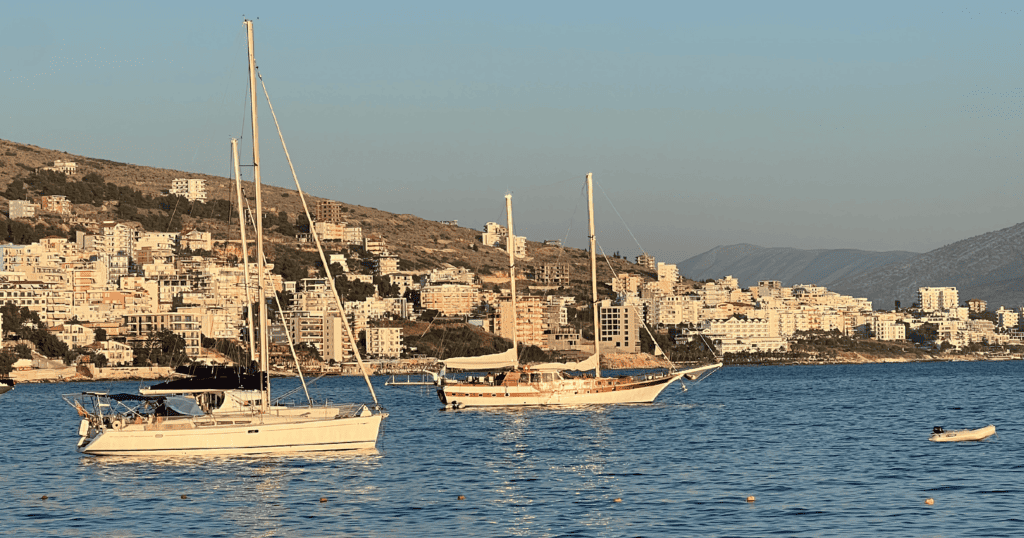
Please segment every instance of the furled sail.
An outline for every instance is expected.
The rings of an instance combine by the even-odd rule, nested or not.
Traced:
[[[535,364],[528,366],[533,370],[555,370],[562,371],[567,370],[584,371],[595,370],[599,364],[599,358],[596,352],[583,361],[562,363],[558,362]]]
[[[507,368],[512,368],[516,366],[516,358],[515,349],[511,348],[503,352],[479,356],[467,357],[457,357],[451,358],[441,361],[448,369],[469,371],[492,370]]]

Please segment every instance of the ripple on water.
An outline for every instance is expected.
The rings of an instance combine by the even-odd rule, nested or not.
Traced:
[[[7,430],[1,458],[6,482],[3,533],[29,536],[137,536],[143,534],[222,536],[358,535],[363,536],[761,536],[774,535],[835,536],[1022,535],[1021,429],[1019,385],[1021,362],[918,364],[811,367],[728,368],[686,393],[669,388],[655,405],[440,412],[434,394],[388,387],[377,391],[391,414],[380,450],[365,453],[288,457],[244,457],[139,459],[82,457],[74,452],[78,419],[56,396],[94,385],[23,385],[0,397],[0,410]],[[962,427],[995,423],[1000,435],[985,442],[951,444],[927,442],[932,426]],[[337,400],[360,391],[359,380],[330,378],[320,381],[321,395]],[[134,392],[138,385],[123,382],[102,387]]]

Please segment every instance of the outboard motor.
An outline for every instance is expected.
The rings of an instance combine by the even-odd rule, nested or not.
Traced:
[[[944,433],[944,431],[943,427],[939,426],[935,426],[934,428],[933,426],[933,434],[940,434]]]

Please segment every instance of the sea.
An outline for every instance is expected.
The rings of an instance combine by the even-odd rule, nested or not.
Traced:
[[[139,381],[20,385],[0,398],[0,474],[3,479],[0,536],[125,537],[149,536],[242,537],[310,536],[445,537],[921,536],[1024,536],[1024,413],[1022,407],[1023,361],[802,366],[727,367],[684,391],[677,382],[650,405],[443,411],[434,391],[426,387],[384,387],[385,377],[372,378],[376,392],[390,413],[376,451],[285,456],[136,459],[82,456],[75,451],[79,418],[59,395],[84,390],[136,391]],[[327,377],[312,384],[315,395],[337,401],[366,401],[370,394],[360,378]],[[929,443],[932,427],[972,428],[995,424],[997,435],[980,442]],[[289,390],[297,381],[275,380],[276,390]]]

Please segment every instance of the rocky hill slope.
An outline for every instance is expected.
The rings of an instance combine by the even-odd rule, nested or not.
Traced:
[[[715,279],[728,275],[736,277],[742,287],[756,286],[759,280],[780,280],[785,287],[797,284],[816,284],[829,286],[842,279],[887,265],[912,259],[920,254],[902,251],[876,252],[848,249],[834,249],[804,250],[792,248],[767,248],[749,244],[738,244],[718,247],[678,263],[679,273],[695,280]]]
[[[972,297],[988,301],[990,309],[994,310],[1001,305],[1012,307],[1024,305],[1024,222],[1014,226],[962,240],[910,259],[853,275],[835,282],[830,288],[842,293],[851,293],[871,299],[877,308],[892,308],[893,301],[900,300],[905,307],[916,301],[918,288],[926,286],[952,286],[958,288],[961,304]]]
[[[79,172],[66,180],[70,184],[81,182],[89,173],[99,174],[104,182],[136,190],[147,197],[156,198],[169,189],[173,178],[203,178],[207,180],[208,203],[187,203],[181,206],[140,209],[139,213],[164,217],[160,222],[179,224],[181,229],[149,231],[180,231],[185,228],[212,232],[215,243],[215,254],[230,255],[228,241],[239,241],[238,223],[233,211],[217,211],[215,201],[221,200],[235,204],[234,183],[228,178],[183,171],[155,168],[83,156],[0,139],[0,210],[6,211],[9,200],[2,195],[13,182],[22,182],[29,197],[39,194],[33,185],[39,180],[34,171],[57,160],[75,161]],[[483,276],[507,275],[508,259],[505,251],[480,244],[481,231],[464,227],[448,225],[406,214],[396,214],[340,201],[347,211],[349,225],[362,226],[363,234],[383,235],[391,252],[399,256],[402,269],[423,271],[448,264],[465,267]],[[527,242],[527,257],[518,264],[521,276],[529,266],[551,263],[570,264],[572,280],[589,281],[589,255],[583,250],[546,246],[540,243]],[[264,207],[267,212],[283,214],[288,222],[296,227],[308,226],[297,191],[274,186],[264,185]],[[310,264],[310,273],[314,274],[313,245],[296,243],[294,235],[275,233],[276,227],[267,233],[268,257],[272,260],[294,256],[297,251],[304,253],[303,261]],[[118,199],[75,204],[74,211],[79,217],[118,220]],[[631,272],[652,275],[624,259],[612,258],[599,264],[598,275],[600,281],[610,281],[612,272]],[[32,223],[60,228],[71,234],[72,226],[60,219],[43,215]],[[252,182],[245,182],[246,197],[252,196]],[[320,198],[306,196],[312,209]],[[339,245],[329,245],[328,250],[342,250]]]

